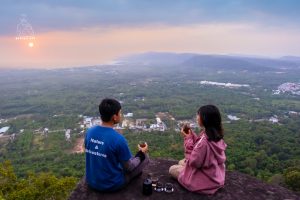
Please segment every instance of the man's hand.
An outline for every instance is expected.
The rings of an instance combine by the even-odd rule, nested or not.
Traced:
[[[138,145],[138,149],[144,153],[146,153],[148,150],[148,145],[145,141],[145,146],[144,147],[140,147],[140,145]]]

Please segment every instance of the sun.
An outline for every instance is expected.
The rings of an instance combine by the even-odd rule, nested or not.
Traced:
[[[28,47],[32,48],[33,46],[34,48],[34,43],[33,42],[29,42],[28,45]]]

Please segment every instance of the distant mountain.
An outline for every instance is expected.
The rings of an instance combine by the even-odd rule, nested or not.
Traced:
[[[279,59],[289,61],[300,63],[300,57],[294,56],[284,56]]]
[[[116,62],[123,63],[149,65],[167,65],[169,66],[173,65],[177,65],[199,54],[185,53],[178,53],[158,52],[146,52],[148,53],[137,54],[124,57],[118,58]]]
[[[272,71],[277,70],[283,68],[293,68],[299,66],[295,61],[297,57],[293,57],[293,60],[289,57],[285,59],[275,59],[260,57],[249,57],[226,55],[206,55],[191,53],[180,53],[158,52],[149,52],[147,53],[137,54],[119,58],[116,62],[126,65],[130,64],[133,65],[138,65],[158,67],[165,66],[179,67],[192,68],[204,68],[220,70],[238,70],[261,71]]]
[[[237,57],[226,56],[212,55],[197,55],[187,60],[183,63],[182,64],[186,67],[208,68],[212,69],[221,70],[256,70],[254,71],[270,70],[270,68],[265,66],[258,63],[253,63],[245,59],[244,59]]]
[[[276,68],[293,68],[299,66],[296,63],[290,60],[284,60],[278,59],[266,58],[256,57],[258,58],[252,57],[237,57],[240,59],[250,62],[254,64],[257,64],[265,67]]]

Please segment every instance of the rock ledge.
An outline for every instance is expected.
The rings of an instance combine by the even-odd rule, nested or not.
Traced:
[[[147,167],[142,175],[134,180],[125,188],[115,193],[102,193],[91,189],[86,185],[85,178],[82,178],[70,196],[69,200],[117,200],[121,199],[126,200],[153,199],[157,200],[162,199],[182,200],[186,199],[193,200],[204,200],[208,199],[213,200],[227,200],[231,199],[256,200],[296,200],[300,200],[300,194],[279,186],[274,185],[270,185],[248,175],[237,172],[226,172],[226,178],[225,187],[221,189],[214,195],[203,195],[192,193],[182,187],[173,179],[169,176],[168,171],[170,166],[177,163],[178,161],[162,159],[151,159],[149,166]],[[144,196],[142,193],[142,184],[148,173],[153,173],[159,175],[161,183],[165,183],[169,182],[174,184],[175,190],[173,193],[169,194],[164,192],[160,193],[153,191],[152,196]]]

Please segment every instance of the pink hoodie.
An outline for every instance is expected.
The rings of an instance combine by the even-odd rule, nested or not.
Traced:
[[[225,178],[225,162],[226,158],[225,153],[226,145],[223,139],[217,142],[209,141],[204,131],[198,136],[194,133],[185,137],[184,142],[185,153],[186,165],[179,175],[178,180],[180,184],[190,191],[205,194],[213,194],[220,188],[224,186]]]

